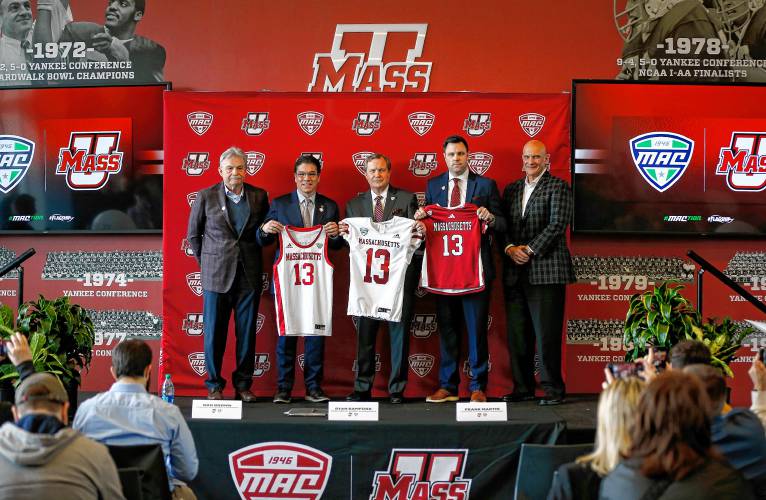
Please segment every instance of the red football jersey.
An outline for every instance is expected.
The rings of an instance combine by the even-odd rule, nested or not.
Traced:
[[[429,205],[423,208],[429,216],[422,220],[426,226],[426,243],[421,275],[421,286],[430,292],[447,295],[457,295],[477,292],[483,290],[485,285],[480,251],[483,226],[477,215],[478,206],[471,204],[465,204],[460,207],[449,208],[436,205]]]

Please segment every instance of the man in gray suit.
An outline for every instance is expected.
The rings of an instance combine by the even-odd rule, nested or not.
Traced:
[[[218,171],[222,178],[221,182],[199,192],[189,217],[187,238],[201,269],[203,296],[204,348],[207,377],[208,399],[222,399],[226,381],[221,375],[230,314],[234,311],[236,344],[236,367],[232,374],[236,398],[248,402],[255,402],[255,397],[250,390],[254,368],[256,324],[262,284],[262,267],[261,248],[256,239],[256,233],[268,212],[269,205],[266,191],[244,182],[246,171],[246,155],[240,148],[230,147],[221,154]]]
[[[503,209],[507,222],[504,276],[508,338],[514,387],[513,392],[504,396],[504,401],[513,402],[535,399],[534,355],[536,346],[541,359],[541,384],[545,392],[544,398],[539,401],[540,405],[556,405],[563,402],[565,388],[561,373],[561,339],[567,283],[575,282],[571,258],[566,242],[566,229],[571,220],[573,210],[571,190],[565,181],[548,173],[550,157],[542,141],[532,140],[525,144],[522,155],[525,177],[508,185],[504,190]]]
[[[386,221],[396,216],[413,219],[418,206],[416,196],[412,193],[390,186],[391,166],[389,158],[382,154],[374,153],[367,157],[365,176],[371,189],[350,200],[346,206],[346,217],[370,217],[376,222]],[[391,369],[388,386],[391,403],[400,405],[403,401],[403,393],[407,383],[408,367],[407,361],[409,344],[407,331],[412,318],[414,293],[417,283],[421,260],[415,255],[406,272],[403,293],[403,308],[400,322],[388,322],[391,356]],[[346,399],[350,401],[366,401],[370,399],[375,373],[375,348],[377,332],[382,321],[360,316],[357,320],[357,373],[353,391]],[[425,228],[422,222],[417,222],[416,229],[422,234]]]

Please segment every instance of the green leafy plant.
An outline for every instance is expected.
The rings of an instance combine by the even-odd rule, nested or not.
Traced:
[[[753,332],[753,328],[736,323],[727,317],[719,322],[717,318],[708,318],[707,322],[703,324],[701,330],[695,332],[696,336],[694,338],[706,344],[710,350],[712,359],[711,364],[721,370],[726,376],[733,377],[733,373],[729,365],[735,358],[735,355],[741,346],[745,338]]]
[[[28,337],[36,371],[46,371],[58,374],[65,385],[74,382],[80,384],[80,370],[90,365],[95,337],[93,324],[86,311],[81,306],[70,303],[69,297],[63,296],[51,301],[39,295],[38,300],[23,303],[19,309],[14,328],[11,308],[5,305],[0,305],[0,335],[7,338],[14,330],[19,331]],[[13,366],[5,364],[0,366],[0,380],[19,376]]]
[[[702,335],[702,326],[701,317],[697,310],[680,292],[685,287],[674,281],[667,281],[654,288],[643,293],[633,295],[630,300],[625,322],[623,340],[627,350],[626,361],[632,361],[645,355],[648,351],[648,347],[653,346],[668,349],[680,341],[689,338],[697,338]]]

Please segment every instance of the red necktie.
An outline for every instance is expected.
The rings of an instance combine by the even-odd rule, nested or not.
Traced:
[[[461,205],[461,198],[460,183],[459,185],[460,179],[458,178],[453,178],[454,185],[451,194],[449,204],[450,207],[455,207]]]
[[[374,218],[374,222],[383,222],[383,213],[382,196],[379,195],[375,197]]]

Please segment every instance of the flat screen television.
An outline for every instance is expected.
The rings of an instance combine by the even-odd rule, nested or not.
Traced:
[[[77,88],[42,87],[5,88],[0,91],[0,233],[48,232],[53,233],[106,232],[111,233],[162,232],[162,156],[163,92],[170,87],[167,83],[150,85]]]
[[[575,213],[572,227],[575,232],[592,233],[638,233],[672,235],[705,235],[762,236],[766,233],[766,89],[764,85],[645,83],[574,80],[573,85],[572,135],[572,173]]]

